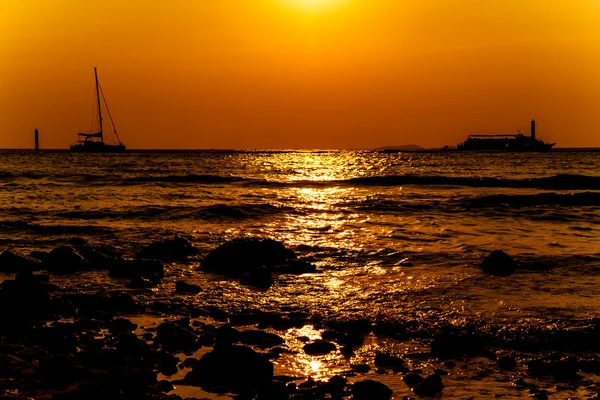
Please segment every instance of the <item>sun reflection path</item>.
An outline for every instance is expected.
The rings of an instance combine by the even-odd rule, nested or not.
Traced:
[[[289,347],[295,352],[293,354],[283,355],[280,359],[272,361],[278,370],[285,373],[291,371],[295,374],[322,381],[327,379],[348,369],[344,365],[344,358],[338,350],[334,352],[326,355],[316,356],[307,355],[303,350],[303,346],[308,342],[321,339],[321,333],[311,325],[306,325],[301,328],[293,328],[288,330],[284,335]]]
[[[355,239],[356,231],[348,226],[356,226],[362,220],[361,216],[344,203],[351,202],[356,196],[356,189],[352,188],[332,187],[310,188],[292,188],[286,199],[286,205],[291,205],[297,210],[301,210],[302,212],[288,214],[283,225],[279,225],[276,230],[280,233],[282,240],[294,246],[307,246],[357,250],[361,248],[361,244]]]

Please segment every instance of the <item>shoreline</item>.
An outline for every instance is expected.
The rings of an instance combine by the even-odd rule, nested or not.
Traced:
[[[168,239],[149,246],[128,262],[118,251],[78,241],[62,253],[59,264],[48,260],[28,265],[22,258],[11,265],[29,266],[20,271],[4,272],[0,295],[3,322],[0,334],[5,355],[1,360],[6,369],[0,386],[6,399],[24,395],[36,398],[128,398],[177,399],[189,396],[221,398],[218,394],[235,393],[242,396],[256,393],[277,398],[384,398],[410,396],[482,397],[495,395],[543,398],[597,395],[600,383],[595,374],[600,370],[600,358],[597,354],[599,319],[574,321],[568,326],[540,326],[534,321],[524,322],[520,328],[473,319],[453,318],[444,311],[430,305],[411,314],[383,315],[379,318],[366,318],[361,313],[319,314],[310,309],[262,310],[260,304],[251,309],[228,310],[191,301],[202,289],[186,282],[186,276],[170,275],[169,263],[184,262],[196,253],[190,243]],[[207,373],[202,354],[224,352],[225,365],[211,364]],[[97,287],[92,278],[97,270],[108,270],[112,286]],[[250,361],[241,369],[236,369],[227,352],[239,352]],[[246,280],[258,294],[270,289],[262,280]],[[272,374],[255,375],[258,365],[272,365]],[[298,279],[303,275],[274,273],[274,279]],[[84,284],[85,291],[68,285],[74,275]],[[215,371],[208,380],[196,373],[188,376],[196,367],[206,374]],[[218,279],[215,284],[240,279],[234,274]],[[362,386],[368,388],[369,397],[361,397]],[[149,263],[151,255],[164,260]],[[87,264],[78,258],[69,258],[76,252]],[[166,283],[161,292],[153,289]],[[6,270],[5,256],[1,265]]]

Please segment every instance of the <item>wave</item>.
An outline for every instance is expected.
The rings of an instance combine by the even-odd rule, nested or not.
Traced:
[[[425,175],[408,175],[396,175],[361,177],[338,180],[317,181],[313,180],[299,180],[283,182],[279,181],[268,181],[257,179],[241,179],[249,186],[290,187],[317,187],[347,186],[356,187],[399,186],[409,185],[422,186],[451,186],[474,187],[521,188],[529,188],[551,190],[600,190],[600,176],[595,176],[560,174],[546,177],[517,179],[489,177],[473,177]]]
[[[443,185],[474,187],[526,188],[532,188],[562,190],[600,190],[600,176],[592,176],[565,174],[559,174],[551,177],[517,179],[484,177],[467,177],[433,176],[405,175],[387,176],[361,177],[348,179],[340,182],[351,184],[365,186],[390,186],[413,185]]]
[[[346,205],[356,210],[367,211],[393,212],[401,210],[406,211],[416,211],[429,210],[438,207],[438,204],[431,201],[428,203],[420,202],[400,201],[385,199],[369,199],[356,204],[350,203]]]
[[[61,235],[66,234],[93,234],[110,233],[114,231],[111,228],[103,226],[83,225],[63,225],[59,224],[53,225],[48,225],[33,223],[22,221],[2,221],[0,224],[0,231],[8,232],[21,231],[31,232],[35,234]]]
[[[36,173],[28,173],[16,174],[9,172],[0,172],[0,180],[5,179],[15,179],[22,178],[34,180],[44,179],[55,180],[63,182],[68,181],[80,182],[109,181],[122,182],[132,184],[138,183],[157,182],[190,183],[222,183],[246,181],[252,181],[252,179],[233,176],[207,175],[190,174],[182,175],[159,175],[145,176],[123,177],[122,175],[111,172],[110,174],[58,174]]]
[[[551,205],[566,206],[600,206],[600,193],[596,192],[586,192],[563,194],[551,192],[552,193],[543,193],[527,195],[508,195],[502,194],[490,195],[469,199],[465,204],[469,206],[502,206],[525,207]]]
[[[189,174],[185,175],[177,175],[155,176],[146,176],[125,178],[127,182],[162,182],[185,183],[228,183],[246,181],[252,181],[252,179],[232,176],[206,175]]]
[[[68,219],[95,220],[126,220],[131,219],[136,220],[169,220],[192,219],[208,220],[228,218],[237,219],[245,219],[260,218],[266,216],[282,213],[288,213],[293,212],[293,209],[288,207],[281,207],[265,203],[252,204],[245,203],[236,205],[224,204],[217,204],[206,206],[197,207],[179,206],[145,206],[122,210],[105,209],[99,210],[74,210],[55,213],[53,217]]]
[[[264,203],[260,204],[252,204],[230,205],[220,204],[204,207],[201,211],[204,218],[208,218],[211,216],[219,218],[225,217],[242,219],[258,217],[283,213],[289,213],[294,209],[287,207],[281,207],[269,204]]]
[[[110,182],[123,183],[128,185],[142,183],[174,183],[207,184],[233,184],[240,183],[248,186],[261,187],[324,187],[341,186],[364,187],[413,185],[418,186],[452,186],[475,187],[518,188],[528,188],[550,190],[600,190],[600,176],[593,176],[573,174],[558,174],[553,176],[519,179],[495,177],[450,176],[440,175],[396,175],[357,177],[347,179],[318,181],[312,180],[275,181],[256,178],[207,174],[202,174],[134,176],[125,177],[118,174],[78,174],[68,175],[29,174],[18,175],[8,172],[0,172],[0,180],[21,178],[36,179],[56,179],[62,182],[66,180],[81,181],[88,183],[98,181],[104,183]]]
[[[499,212],[509,212],[517,209],[521,216],[526,216],[530,209],[532,213],[531,218],[541,218],[545,220],[553,219],[563,221],[567,221],[585,217],[581,210],[575,213],[570,213],[566,216],[562,207],[593,207],[589,209],[594,211],[594,207],[600,207],[600,192],[587,192],[567,193],[543,192],[536,194],[515,195],[499,194],[468,198],[464,197],[444,200],[432,199],[419,200],[411,199],[402,199],[396,200],[381,198],[373,198],[357,201],[336,204],[342,209],[348,209],[357,212],[367,212],[389,214],[399,213],[404,214],[428,212],[462,213],[469,210],[473,211],[493,214]],[[537,207],[546,206],[545,213],[541,214]],[[552,213],[553,209],[562,211],[556,214]]]

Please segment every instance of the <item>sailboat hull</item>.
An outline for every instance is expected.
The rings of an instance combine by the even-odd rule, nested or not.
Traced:
[[[83,141],[83,142],[70,146],[70,152],[95,153],[121,153],[126,151],[126,146],[121,144],[122,145],[113,145],[107,144],[103,142],[91,141]]]

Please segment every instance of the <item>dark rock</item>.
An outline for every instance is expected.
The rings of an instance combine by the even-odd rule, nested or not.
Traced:
[[[263,325],[265,327],[263,329],[269,326],[276,330],[280,331],[284,331],[289,329],[293,327],[294,325],[290,319],[288,319],[277,313],[263,313],[261,316],[260,325]],[[304,324],[300,325],[303,326]]]
[[[512,258],[502,250],[494,250],[480,263],[480,267],[486,272],[490,274],[497,275],[507,275],[515,271],[516,267],[516,264]]]
[[[386,336],[392,338],[396,338],[400,340],[404,340],[407,335],[405,326],[398,322],[395,323],[391,322],[376,322],[373,326],[373,333],[378,336]]]
[[[58,286],[49,283],[49,275],[45,274],[34,274],[30,271],[25,272],[20,272],[16,274],[14,280],[6,280],[0,284],[1,287],[7,288],[11,285],[16,290],[22,290],[30,292],[34,291],[39,292],[48,293],[56,291],[60,289]]]
[[[112,319],[108,324],[108,329],[115,335],[128,332],[132,332],[138,328],[138,325],[126,319],[122,318]]]
[[[122,399],[138,399],[147,398],[146,394],[157,382],[157,375],[152,364],[148,363],[143,363],[140,365],[130,365],[120,366],[117,370],[117,374],[114,384],[122,390]]]
[[[0,283],[1,288],[5,289],[5,294],[11,293],[14,294],[21,294],[26,293],[30,294],[41,293],[47,293],[54,292],[61,289],[59,287],[45,281],[48,277],[48,275],[35,275],[31,272],[20,272],[16,275],[14,280],[8,279]]]
[[[43,251],[35,251],[35,250],[30,252],[29,257],[39,261],[43,263],[47,262],[47,261],[49,257],[49,252]]]
[[[280,345],[285,344],[285,340],[277,335],[259,330],[244,330],[239,333],[239,341],[244,344],[249,345],[256,346],[260,348],[264,349]]]
[[[109,270],[109,276],[116,278],[122,278],[133,279],[142,277],[147,278],[153,281],[157,277],[164,277],[164,266],[159,260],[153,260],[138,259],[134,260],[124,260],[113,265]]]
[[[142,259],[154,259],[164,261],[181,261],[192,255],[198,254],[199,250],[192,245],[191,242],[184,238],[177,236],[175,238],[152,243],[148,246],[141,249],[137,254],[137,258]]]
[[[201,357],[197,364],[184,378],[185,385],[197,385],[207,390],[217,390],[222,389],[231,391],[235,393],[252,393],[268,386],[273,378],[273,365],[267,358],[248,347],[240,346],[216,346],[212,351],[205,354]]]
[[[413,388],[414,393],[420,396],[434,396],[440,392],[441,392],[444,386],[442,380],[441,376],[437,374],[432,374],[425,378],[423,381]]]
[[[321,333],[321,337],[323,340],[330,341],[335,341],[340,338],[344,336],[344,334],[336,331],[330,330],[325,330]]]
[[[134,333],[130,332],[126,332],[118,335],[114,344],[115,353],[121,358],[142,357],[149,357],[150,350],[148,345],[144,341],[137,337]]]
[[[108,295],[98,294],[74,294],[76,295],[65,296],[65,299],[75,306],[78,310],[80,314],[88,316],[98,315],[98,313],[137,312],[137,306],[132,296],[125,294]]]
[[[291,324],[292,327],[301,328],[305,325],[306,325],[307,321],[310,317],[308,313],[305,311],[295,311],[289,313],[285,322]],[[274,323],[273,325],[274,329],[278,329],[275,325]]]
[[[364,380],[355,383],[352,387],[351,390],[354,400],[389,400],[393,393],[391,389],[382,383],[372,380]]]
[[[576,379],[580,376],[578,374],[580,367],[578,360],[574,356],[566,357],[561,357],[558,355],[551,354],[551,355],[537,359],[531,360],[527,363],[528,370],[532,376],[552,376],[557,379],[566,379],[564,380]]]
[[[56,273],[71,273],[90,270],[91,266],[87,260],[76,250],[72,247],[68,246],[62,246],[54,249],[50,252],[47,259],[44,264],[47,270]]]
[[[267,289],[274,283],[271,272],[267,267],[259,267],[254,270],[245,274],[241,278],[240,283],[244,285],[250,286]]]
[[[79,237],[72,237],[68,239],[68,243],[72,245],[73,246],[84,246],[89,245],[90,242],[87,239]]]
[[[142,277],[138,277],[131,280],[127,285],[128,288],[137,289],[150,288],[156,286],[157,283],[154,282],[147,278]]]
[[[171,391],[174,390],[174,385],[170,382],[166,380],[160,380],[155,386],[154,384],[154,389],[155,389],[160,392],[166,393]]]
[[[371,322],[367,319],[349,319],[347,320],[341,320],[331,321],[327,323],[327,326],[336,331],[350,334],[363,335],[370,333],[372,331],[372,327]]]
[[[157,359],[157,364],[159,372],[166,376],[170,376],[176,374],[178,370],[177,366],[179,362],[179,358],[174,355],[169,354],[165,352],[159,352]]]
[[[255,310],[240,310],[230,316],[230,324],[234,326],[239,326],[254,325],[262,322],[264,318],[267,313],[261,311]]]
[[[420,374],[414,373],[409,373],[404,376],[403,379],[406,385],[412,389],[416,387],[424,381],[424,378],[419,375]]]
[[[355,371],[359,373],[366,373],[370,370],[370,366],[367,364],[351,364],[350,367]]]
[[[237,238],[221,245],[210,252],[201,262],[201,269],[208,272],[237,276],[241,276],[244,274],[255,270],[262,266],[271,269],[278,265],[285,264],[288,260],[298,258],[292,250],[288,249],[280,242],[266,238]]]
[[[349,345],[345,345],[340,348],[340,353],[345,356],[349,357],[353,355],[354,353],[354,346]]]
[[[364,336],[361,334],[354,333],[350,333],[348,334],[342,335],[334,341],[340,345],[352,348],[354,347],[361,346],[364,342]]]
[[[198,359],[187,357],[189,358],[187,358],[181,362],[180,366],[183,368],[192,368],[198,363]]]
[[[320,340],[313,341],[315,342],[305,344],[303,347],[304,352],[309,355],[324,355],[336,350],[336,345],[328,341]]]
[[[4,250],[0,255],[0,272],[11,272],[34,271],[41,269],[41,262],[37,261],[36,259],[15,253],[9,250]]]
[[[54,303],[48,293],[54,288],[54,285],[42,282],[31,282],[26,279],[22,278],[18,280],[4,280],[0,285],[0,318],[3,322],[0,326],[0,330],[13,328],[12,323],[19,321],[23,322],[41,319],[48,317]]]
[[[54,382],[54,384],[68,384],[92,377],[94,374],[90,371],[78,366],[73,357],[69,355],[56,355],[40,360],[39,367],[36,371],[36,378],[43,380],[50,380]]]
[[[389,368],[397,372],[400,371],[407,371],[406,367],[403,360],[397,357],[385,354],[378,352],[375,357],[375,366],[380,367]]]
[[[117,265],[123,261],[123,258],[114,247],[106,245],[103,246],[93,247],[87,244],[76,246],[77,251],[88,261],[92,269],[110,269],[113,265]]]
[[[176,324],[187,329],[192,329],[190,325],[191,323],[191,318],[189,317],[183,317],[173,322]]]
[[[275,380],[269,384],[267,388],[262,390],[258,398],[261,399],[286,399],[290,398],[296,390],[295,385],[294,387],[288,386],[285,382],[275,381]]]
[[[228,325],[223,325],[215,330],[215,342],[223,344],[229,344],[238,343],[240,336],[240,332],[234,328]]]
[[[269,359],[275,359],[279,358],[283,354],[290,354],[294,353],[294,352],[288,349],[281,347],[277,346],[269,349],[267,355]]]
[[[155,343],[162,345],[166,349],[172,351],[195,351],[200,347],[197,336],[191,329],[187,329],[175,323],[168,322],[164,322],[157,327],[157,332],[155,340]]]
[[[310,377],[305,381],[300,383],[297,387],[302,390],[303,389],[308,389],[313,388],[318,385],[312,377]]]
[[[485,347],[488,343],[488,340],[480,336],[463,334],[440,334],[431,342],[431,355],[443,359],[448,359],[459,358],[465,356],[474,356],[486,354]]]
[[[506,370],[512,369],[516,367],[517,363],[515,358],[511,356],[505,355],[500,357],[497,361],[500,368]]]
[[[16,281],[25,282],[28,284],[37,283],[49,283],[49,275],[47,274],[34,274],[30,271],[26,271],[28,272],[20,272],[15,275],[15,279]]]
[[[584,372],[592,373],[596,373],[596,374],[600,373],[600,358],[596,357],[592,358],[588,358],[580,359],[579,363],[580,365],[581,370]]]
[[[176,292],[198,293],[202,292],[202,288],[198,286],[193,284],[189,284],[183,281],[179,280],[175,283]]]
[[[274,272],[285,274],[295,274],[314,273],[317,269],[315,265],[309,262],[303,260],[297,259],[291,259],[282,264],[274,266]]]
[[[445,366],[449,368],[453,368],[457,365],[456,364],[455,362],[451,360],[448,360],[443,363],[444,365]]]

